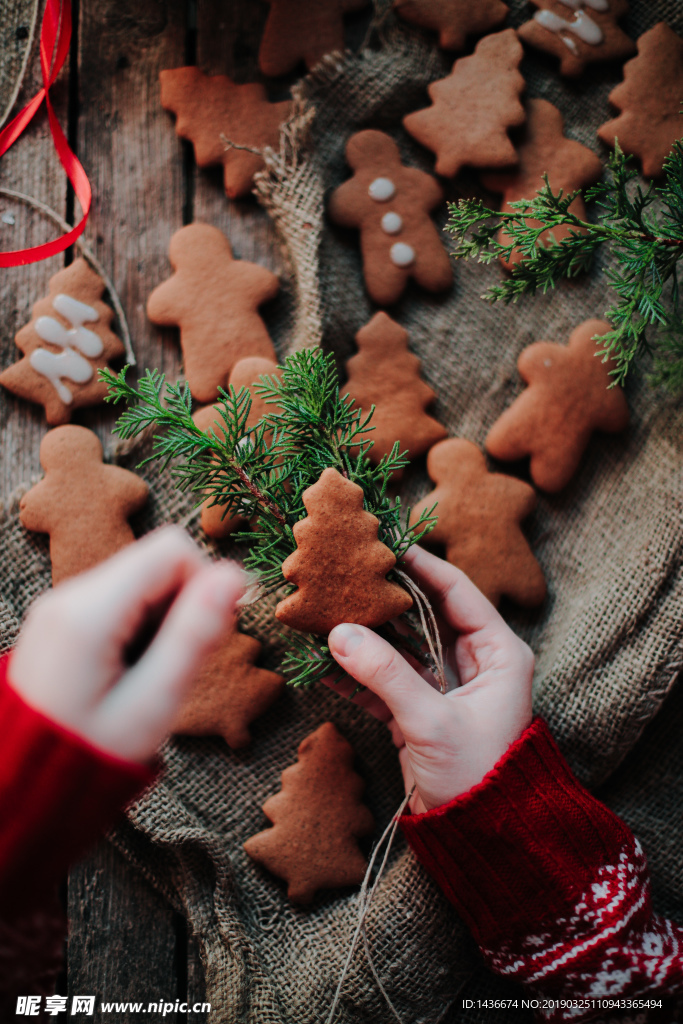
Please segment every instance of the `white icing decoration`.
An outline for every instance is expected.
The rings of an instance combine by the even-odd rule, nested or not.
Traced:
[[[587,44],[596,46],[603,42],[604,38],[603,32],[584,10],[577,10],[573,21],[568,21],[548,10],[539,10],[534,15],[534,19],[545,28],[552,32],[557,33],[567,31],[572,33]]]
[[[391,199],[395,195],[396,187],[391,179],[384,177],[378,177],[370,185],[368,191],[371,198],[377,202],[385,202]]]
[[[609,10],[609,0],[560,0],[560,2],[574,9],[575,10],[582,6],[588,7],[596,11],[604,12]]]
[[[415,250],[409,245],[402,242],[398,242],[391,246],[390,255],[391,260],[396,266],[401,268],[410,266],[415,261]]]
[[[66,378],[78,384],[86,383],[93,378],[93,366],[83,357],[96,358],[102,354],[104,346],[99,335],[83,326],[84,323],[97,322],[99,318],[97,311],[92,307],[64,294],[58,294],[52,303],[54,310],[71,323],[71,328],[65,328],[62,323],[50,316],[40,316],[33,326],[40,339],[64,350],[58,354],[42,348],[35,349],[28,360],[35,371],[49,379],[63,403],[71,404],[73,395],[60,378]]]
[[[390,235],[398,234],[402,230],[403,224],[401,216],[394,212],[387,212],[382,218],[381,225],[384,232]]]

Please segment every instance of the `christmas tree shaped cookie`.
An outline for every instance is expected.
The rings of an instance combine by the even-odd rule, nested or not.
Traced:
[[[347,362],[348,381],[345,389],[367,415],[374,403],[375,409],[367,436],[373,443],[367,454],[376,465],[391,449],[398,440],[402,451],[407,449],[409,458],[417,458],[438,441],[447,436],[447,430],[425,411],[435,400],[435,393],[419,376],[420,360],[408,350],[408,333],[384,312],[378,312],[356,335],[359,352]],[[394,475],[400,480],[401,472]]]
[[[419,142],[437,155],[435,170],[442,175],[453,178],[464,165],[482,168],[505,167],[516,163],[517,157],[507,132],[509,128],[523,124],[526,116],[520,98],[526,84],[519,70],[523,49],[514,30],[508,29],[499,33],[487,36],[479,42],[473,54],[456,61],[450,75],[427,86],[433,106],[409,114],[403,118],[404,127]]]
[[[180,735],[203,736],[220,735],[232,749],[241,749],[251,742],[249,726],[255,719],[264,714],[281,693],[285,684],[282,676],[274,672],[254,666],[261,650],[259,640],[232,630],[203,665],[185,702],[178,713],[172,732]]]
[[[406,21],[421,27],[439,32],[439,45],[445,49],[462,50],[466,47],[467,36],[484,34],[497,27],[504,21],[509,11],[508,5],[501,0],[395,0],[394,7],[398,15]]]
[[[598,128],[598,136],[607,144],[613,146],[616,139],[624,153],[636,155],[641,161],[643,173],[646,177],[659,177],[663,172],[663,165],[675,141],[683,136],[683,116],[681,112],[683,93],[683,39],[662,21],[637,39],[638,56],[624,64],[624,81],[609,93],[609,102],[622,113]]]
[[[256,394],[254,386],[262,375],[277,375],[281,369],[269,359],[254,357],[240,360],[236,363],[231,373],[228,383],[238,391],[243,387],[249,388],[252,402],[247,421],[247,427],[254,427],[266,413],[274,413],[278,408]],[[246,520],[238,515],[224,515],[225,505],[215,504],[210,497],[202,504],[201,525],[205,533],[214,539],[221,539],[244,527]],[[219,412],[220,404],[203,407],[193,415],[194,424],[205,433],[212,431],[219,440],[222,436],[221,427],[224,422]]]
[[[471,442],[461,439],[446,439],[431,449],[427,461],[429,476],[438,486],[413,509],[413,521],[425,509],[437,502],[437,523],[427,542],[445,545],[447,560],[463,571],[496,606],[504,595],[525,607],[535,607],[543,601],[546,591],[544,575],[521,529],[521,523],[536,507],[536,496],[532,487],[515,478],[488,471],[483,453]]]
[[[302,60],[310,70],[327,54],[344,49],[344,33],[343,14],[361,10],[368,5],[368,0],[266,0],[271,5],[259,52],[259,67],[265,75],[277,77],[295,69]]]
[[[104,464],[102,445],[93,432],[81,426],[65,425],[49,431],[40,445],[40,460],[46,476],[22,497],[20,504],[20,519],[26,529],[49,534],[53,584],[97,565],[135,539],[127,519],[141,509],[147,501],[149,487],[138,476],[120,467]]]
[[[634,52],[636,46],[618,25],[618,19],[627,13],[629,6],[627,0],[530,0],[538,9],[532,18],[518,29],[521,40],[560,59],[560,72],[567,76],[577,76],[582,74],[588,64],[626,58]]]
[[[486,440],[487,451],[495,458],[510,462],[530,456],[530,472],[535,484],[544,491],[557,492],[565,486],[576,471],[593,431],[619,432],[627,427],[629,419],[628,407],[624,393],[619,387],[610,387],[612,363],[597,358],[598,345],[593,336],[607,333],[612,328],[605,321],[587,320],[574,330],[567,346],[544,341],[534,343],[523,350],[518,361],[519,376],[529,385],[492,427]]]
[[[106,285],[83,259],[79,258],[50,279],[48,296],[38,301],[32,308],[32,319],[17,334],[15,340],[24,357],[0,374],[0,384],[16,395],[44,407],[47,421],[51,426],[67,423],[75,409],[94,405],[104,401],[108,386],[99,380],[97,371],[125,353],[123,344],[110,329],[113,312],[101,299]]]
[[[392,304],[400,298],[410,277],[427,290],[437,292],[448,288],[453,280],[450,260],[429,213],[444,199],[441,189],[433,177],[418,169],[403,166],[397,144],[388,134],[374,130],[365,130],[352,135],[346,146],[346,158],[355,173],[332,193],[329,208],[330,217],[337,224],[359,230],[366,287],[373,301],[382,306]]]
[[[303,492],[303,499],[308,515],[292,527],[297,548],[282,564],[284,578],[297,586],[297,590],[277,605],[275,615],[281,622],[299,631],[326,635],[340,622],[352,622],[372,627],[378,626],[411,608],[412,599],[401,586],[385,578],[397,562],[391,550],[378,539],[378,519],[363,509],[363,488],[344,477],[336,469],[328,468],[321,475],[318,482]]]
[[[301,904],[310,903],[318,890],[359,884],[364,877],[368,864],[358,845],[358,839],[371,834],[374,824],[371,813],[361,801],[364,788],[363,780],[353,769],[354,751],[332,723],[326,722],[299,745],[297,763],[284,770],[281,791],[268,799],[262,809],[273,826],[247,840],[243,847],[251,858],[287,883],[290,901]]]
[[[176,115],[176,133],[193,143],[196,162],[200,169],[221,164],[224,170],[224,185],[226,194],[233,199],[249,194],[252,188],[254,175],[265,166],[261,154],[249,150],[278,149],[281,125],[291,113],[291,101],[269,103],[264,85],[259,83],[237,84],[225,75],[207,76],[195,66],[160,71],[161,105]],[[247,148],[237,148],[228,144],[233,143]]]
[[[533,199],[537,191],[543,187],[543,174],[547,173],[551,189],[556,193],[561,189],[565,194],[595,183],[601,177],[602,167],[600,159],[585,146],[564,136],[562,115],[559,110],[546,100],[534,99],[529,101],[523,139],[518,147],[518,167],[512,171],[486,174],[481,179],[486,189],[503,194],[502,211],[510,212],[510,203],[524,199]],[[574,228],[559,226],[547,230],[541,237],[542,244],[547,245],[566,237]],[[586,209],[583,200],[579,195],[569,208],[579,219],[586,219]],[[502,263],[508,268],[522,259],[521,254],[515,250],[509,263]],[[502,229],[498,236],[500,242],[505,245],[510,240]],[[537,221],[527,217],[527,225],[538,225]]]
[[[277,276],[262,266],[243,260],[234,259],[229,241],[218,228],[195,222],[179,230],[171,238],[169,254],[175,273],[150,294],[147,305],[149,320],[161,326],[178,326],[187,380],[194,398],[201,402],[213,402],[236,362],[247,356],[256,356],[275,361],[276,357],[268,332],[257,310],[263,303],[274,298],[280,288]]]

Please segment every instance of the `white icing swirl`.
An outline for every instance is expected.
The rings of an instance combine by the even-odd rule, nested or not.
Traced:
[[[377,177],[370,185],[368,189],[369,196],[376,202],[385,202],[393,198],[396,192],[396,187],[391,179],[384,177]]]
[[[55,388],[62,402],[67,405],[71,404],[73,397],[68,387],[62,382],[61,378],[66,378],[78,384],[87,383],[93,377],[93,369],[90,363],[74,349],[68,348],[59,353],[54,353],[42,348],[38,348],[32,352],[29,361],[34,370],[49,380]]]
[[[99,335],[82,325],[88,322],[97,322],[99,318],[97,311],[92,307],[64,294],[59,294],[52,300],[53,309],[71,323],[71,328],[65,328],[61,322],[50,316],[39,317],[33,327],[42,340],[61,348],[63,352],[55,353],[43,348],[35,349],[28,360],[35,371],[45,377],[52,383],[62,402],[70,405],[74,396],[60,378],[65,378],[77,384],[87,383],[93,376],[93,367],[84,356],[97,359],[105,348]]]
[[[584,10],[577,10],[574,17],[573,21],[569,21],[548,10],[539,10],[534,15],[534,19],[545,28],[556,34],[567,31],[572,33],[588,45],[596,46],[603,42],[604,35],[601,29]]]
[[[410,266],[415,261],[415,250],[409,245],[402,242],[397,242],[392,245],[390,252],[391,261],[398,267],[403,268]]]
[[[392,211],[386,213],[382,218],[381,225],[384,232],[390,235],[398,234],[402,229],[403,225],[403,221],[401,217],[398,213]]]

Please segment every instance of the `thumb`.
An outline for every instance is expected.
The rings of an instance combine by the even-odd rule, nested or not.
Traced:
[[[328,644],[332,656],[347,673],[382,699],[389,708],[402,731],[414,731],[418,725],[417,719],[433,715],[436,703],[442,698],[391,645],[368,628],[355,624],[344,623],[335,627],[329,635]]]

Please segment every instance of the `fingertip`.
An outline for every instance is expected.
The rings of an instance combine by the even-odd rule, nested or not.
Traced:
[[[335,660],[345,660],[352,656],[365,641],[369,632],[365,627],[351,623],[343,623],[336,626],[330,633],[328,637],[328,646]]]

